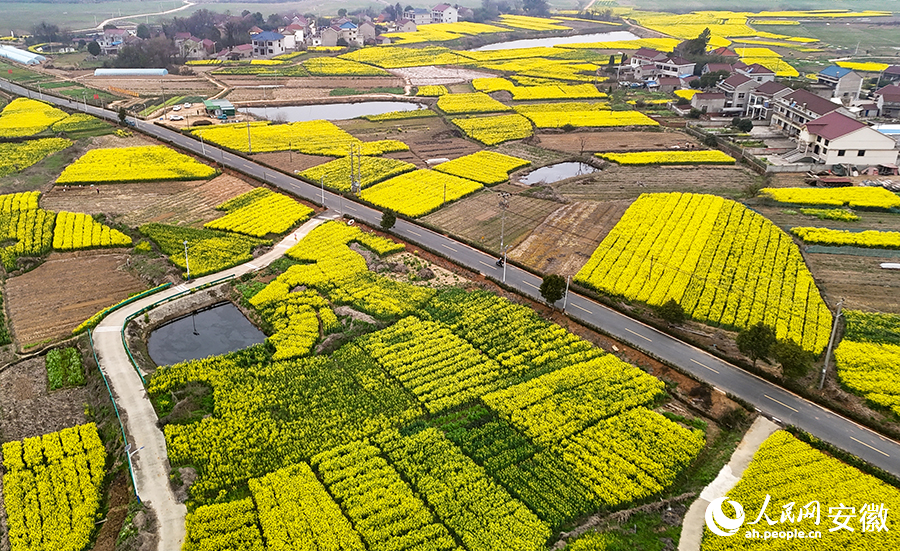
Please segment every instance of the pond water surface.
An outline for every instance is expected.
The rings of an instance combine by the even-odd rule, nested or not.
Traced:
[[[582,162],[564,162],[547,166],[534,170],[518,180],[521,184],[534,185],[540,183],[551,183],[577,176],[594,173],[600,170],[590,165]]]
[[[501,50],[517,48],[544,47],[548,47],[563,44],[587,43],[598,42],[637,40],[639,37],[628,31],[611,31],[613,32],[587,34],[561,37],[552,37],[529,39],[524,39],[490,44],[473,49],[473,51],[482,51]]]
[[[251,323],[235,305],[229,302],[224,302],[168,322],[151,332],[148,342],[148,351],[152,360],[159,366],[169,365],[193,359],[198,359],[239,350],[264,341],[266,336]]]
[[[252,114],[257,117],[275,121],[288,122],[301,122],[315,120],[344,120],[351,119],[366,115],[374,115],[398,111],[408,111],[425,108],[424,104],[398,101],[365,101],[350,103],[333,103],[310,105],[239,108],[240,112]]]

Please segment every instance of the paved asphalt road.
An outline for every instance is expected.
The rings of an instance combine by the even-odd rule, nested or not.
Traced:
[[[567,313],[573,318],[598,328],[692,374],[719,389],[739,397],[754,405],[761,412],[785,424],[792,424],[895,475],[900,477],[900,444],[701,350],[575,293],[569,293]],[[380,223],[381,213],[279,172],[265,168],[244,158],[201,143],[178,133],[138,119],[136,127],[142,131],[271,184],[312,202],[325,206],[371,225]],[[502,279],[502,269],[495,266],[496,258],[445,236],[406,221],[399,220],[393,230],[401,237],[497,280]],[[508,264],[505,277],[506,284],[531,297],[540,299],[538,288],[542,279]],[[1,80],[0,87],[22,95],[36,97],[36,93]],[[112,112],[88,105],[86,112],[115,121],[116,115]],[[44,94],[44,99],[66,107],[84,110],[84,106]]]

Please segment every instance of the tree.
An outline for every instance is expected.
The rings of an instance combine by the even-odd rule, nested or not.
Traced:
[[[522,5],[526,14],[533,16],[549,16],[549,7],[546,0],[524,0]]]
[[[657,311],[660,317],[667,322],[673,324],[680,324],[684,322],[686,315],[683,307],[674,298],[670,298],[668,301],[658,307]]]
[[[697,38],[685,41],[678,47],[681,53],[688,56],[703,56],[706,52],[706,48],[709,42],[711,35],[711,30],[707,27],[700,34]]]
[[[812,365],[813,360],[812,355],[791,339],[783,339],[776,342],[771,349],[771,354],[774,360],[781,364],[784,377],[793,379],[800,378],[807,374]]]
[[[566,280],[561,276],[557,274],[550,274],[545,276],[539,289],[541,295],[548,303],[552,304],[562,299],[565,293],[566,285]]]
[[[343,8],[342,8],[338,10],[338,16],[342,18],[347,16],[347,9]]]
[[[396,221],[396,215],[391,209],[387,209],[382,213],[382,218],[380,224],[381,228],[386,231],[390,229],[395,225]]]
[[[752,360],[754,368],[758,359],[767,360],[772,348],[776,341],[775,331],[772,328],[762,323],[758,323],[739,332],[736,341],[738,349]]]
[[[93,56],[98,56],[101,52],[101,47],[97,41],[93,41],[87,44],[87,48],[88,52]]]
[[[744,133],[748,133],[752,131],[753,127],[753,123],[751,119],[741,119],[736,126],[738,130]]]
[[[118,111],[118,118],[121,125],[125,125],[126,121],[127,113],[125,107],[120,107]]]
[[[136,29],[136,36],[142,39],[147,39],[151,38],[150,28],[145,24],[139,24]]]

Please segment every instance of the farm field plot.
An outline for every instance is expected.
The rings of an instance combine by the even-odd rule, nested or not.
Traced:
[[[865,396],[867,401],[883,408],[888,408],[896,414],[900,414],[900,384],[896,381],[900,373],[900,316],[888,314],[876,314],[851,310],[847,310],[845,314],[846,322],[845,334],[835,352],[837,375],[842,385],[854,392]]]
[[[641,193],[655,193],[675,191],[688,191],[696,193],[709,193],[731,198],[740,198],[744,186],[755,181],[756,176],[748,171],[739,167],[716,166],[678,167],[633,167],[612,166],[591,175],[582,182],[575,184],[564,183],[553,187],[560,193],[571,200],[615,200],[638,197]]]
[[[798,249],[790,237],[767,220],[738,203],[707,194],[645,194],[633,203],[574,279],[600,292],[606,292],[652,305],[659,305],[671,298],[680,303],[689,317],[712,325],[738,330],[761,322],[773,328],[779,339],[791,339],[815,355],[823,350],[831,329],[832,318]]]
[[[435,225],[469,241],[476,242],[492,250],[498,251],[501,221],[501,214],[496,193],[500,188],[495,188],[489,191],[479,192],[456,203],[424,217],[422,221]],[[515,245],[542,223],[545,217],[560,207],[558,202],[519,195],[510,198],[510,207],[507,213],[505,225],[505,237],[509,246]]]
[[[401,139],[411,150],[407,152],[388,153],[385,156],[414,163],[421,167],[425,167],[425,160],[437,158],[447,158],[452,159],[475,152],[481,149],[477,144],[463,138],[455,137],[456,128],[449,125],[440,117],[430,117],[422,119],[415,119],[379,122],[378,123],[357,119],[335,122],[338,126],[363,140]],[[402,129],[402,133],[398,133],[398,129]]]
[[[43,356],[22,361],[0,372],[0,427],[4,440],[19,440],[24,438],[37,436],[87,422],[84,407],[84,403],[90,403],[91,399],[89,388],[83,386],[56,390],[50,395]]]
[[[612,131],[610,132],[587,132],[556,134],[537,134],[537,144],[544,148],[572,153],[606,151],[669,150],[674,146],[684,147],[688,145],[698,145],[695,139],[680,132],[642,132]]]
[[[92,213],[104,213],[129,226],[136,226],[151,222],[198,226],[222,215],[214,208],[218,204],[251,190],[252,186],[239,177],[223,174],[209,181],[167,182],[156,183],[150,188],[144,184],[109,184],[102,187],[101,193],[90,187],[71,187],[65,190],[56,186],[41,196],[41,207],[49,210]]]
[[[144,290],[145,286],[134,276],[122,268],[128,255],[94,252],[51,254],[48,260],[34,270],[7,280],[5,297],[11,326],[19,343],[23,345],[70,334],[74,328],[100,310],[125,299],[132,293]]]
[[[581,201],[559,207],[551,213],[508,254],[510,258],[546,273],[552,273],[573,277],[589,258],[595,249],[621,217],[630,204],[630,201],[608,201],[602,202]]]
[[[750,550],[800,550],[820,548],[824,540],[830,549],[891,549],[900,544],[900,535],[893,529],[891,517],[887,516],[885,530],[877,530],[885,510],[897,510],[900,506],[900,490],[835,459],[799,440],[786,431],[778,431],[768,438],[754,455],[740,481],[726,494],[726,498],[744,505],[746,518],[758,518],[763,501],[767,501],[768,516],[777,524],[772,528],[803,531],[822,531],[822,540],[796,540],[778,539],[772,540],[720,537],[705,528],[701,551]],[[780,523],[775,513],[793,501],[793,515],[808,511],[812,515],[789,523],[786,519]],[[831,531],[835,526],[834,512],[849,513],[852,517],[841,517],[853,531],[842,529]],[[874,528],[863,523],[865,517],[875,519]],[[816,510],[820,513],[820,523],[816,522]],[[771,503],[766,500],[766,494],[771,494]],[[854,509],[839,509],[845,506]],[[733,515],[733,509],[727,513]]]

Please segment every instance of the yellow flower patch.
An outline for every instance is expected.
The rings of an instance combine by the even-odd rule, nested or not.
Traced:
[[[845,187],[841,188],[766,188],[761,190],[762,194],[770,197],[777,202],[796,204],[844,206],[887,209],[900,207],[900,197],[893,193],[881,187]]]
[[[768,48],[760,47],[737,47],[733,49],[740,57],[745,58],[781,58],[782,56],[776,52]]]
[[[35,437],[3,443],[3,461],[6,471],[3,477],[4,495],[9,539],[11,551],[25,551],[35,549],[52,549],[56,551],[80,551],[90,543],[100,502],[100,490],[105,474],[106,452],[94,424],[90,423]]]
[[[900,249],[900,232],[868,230],[859,232],[813,227],[794,227],[790,230],[806,243],[812,244],[838,246],[851,246],[873,248]]]
[[[453,94],[447,94],[440,96],[437,103],[437,107],[442,111],[449,114],[498,112],[509,111],[513,109],[495,100],[485,93],[477,92],[475,93]]]
[[[690,100],[692,99],[695,94],[700,93],[700,90],[692,89],[686,90],[675,90],[674,93],[676,96]]]
[[[532,123],[526,118],[517,114],[486,117],[458,118],[451,121],[470,137],[486,145],[495,145],[507,141],[525,138],[533,135]]]
[[[579,127],[659,126],[657,122],[637,111],[610,111],[608,105],[604,104],[576,103],[562,103],[516,106],[516,111],[528,118],[539,128],[559,128],[569,125]]]
[[[659,151],[616,153],[596,153],[596,156],[621,165],[681,165],[704,164],[735,164],[735,159],[719,150],[676,150],[674,151]]]
[[[410,217],[419,217],[438,209],[446,202],[450,202],[465,196],[482,188],[482,184],[474,181],[431,170],[418,170],[389,179],[361,192],[359,197],[380,207],[387,208]]]
[[[570,30],[570,27],[567,27],[554,20],[545,18],[515,15],[502,14],[500,17],[500,22],[505,25],[511,27],[529,30],[543,31],[554,30]]]
[[[347,59],[331,57],[319,57],[307,60],[301,64],[314,76],[388,76],[388,73],[382,69]]]
[[[870,62],[856,62],[840,61],[835,63],[840,67],[865,72],[880,72],[888,68],[890,66],[886,63]]]
[[[202,136],[204,140],[235,150],[247,153],[256,153],[291,150],[313,155],[340,156],[349,155],[351,145],[360,145],[362,155],[380,155],[387,152],[404,151],[408,150],[408,146],[396,140],[384,140],[364,143],[327,120],[317,120],[285,124],[271,125],[264,123],[249,126],[249,138],[247,124],[221,125],[197,129],[192,132],[195,136]]]
[[[30,140],[19,143],[14,142],[0,143],[0,177],[23,170],[33,165],[48,156],[72,145],[72,141],[62,138],[43,138],[45,139]]]
[[[17,98],[8,104],[0,114],[0,137],[25,137],[32,136],[46,130],[54,123],[67,117],[66,113],[41,101],[23,98]]]
[[[61,251],[76,250],[103,247],[123,247],[132,245],[132,239],[121,232],[95,221],[92,216],[82,213],[72,213],[64,211],[58,213],[53,233],[53,249]]]
[[[791,77],[795,77],[799,76],[799,72],[796,69],[783,59],[779,58],[770,58],[741,58],[741,61],[749,65],[756,63],[774,71],[777,76]]]
[[[426,97],[435,97],[443,95],[449,93],[446,86],[440,85],[423,85],[418,87],[416,95]]]
[[[384,68],[395,68],[434,65],[444,65],[458,63],[461,57],[447,48],[438,46],[428,46],[420,48],[404,48],[389,46],[379,46],[381,47],[363,48],[338,56],[339,58],[352,60],[373,65]]]
[[[364,189],[379,182],[397,175],[415,170],[416,166],[410,163],[395,159],[378,157],[360,156],[359,161],[360,188]],[[315,184],[323,183],[328,188],[343,191],[351,191],[350,157],[344,157],[330,162],[319,165],[299,173],[301,177]]]
[[[193,180],[210,178],[217,173],[215,169],[199,162],[188,156],[177,152],[165,146],[141,146],[135,147],[91,150],[67,167],[56,181],[57,185],[68,184],[133,182],[142,182],[172,180]]]
[[[315,211],[285,195],[262,188],[258,188],[232,199],[218,206],[217,209],[228,213],[222,217],[206,223],[204,227],[210,229],[236,232],[256,237],[262,237],[268,234],[280,235],[286,232],[298,223],[307,220]]]
[[[490,151],[480,151],[438,165],[433,169],[438,171],[475,181],[488,185],[493,185],[505,182],[509,179],[509,172],[530,165],[530,161]]]
[[[606,93],[601,92],[592,84],[545,84],[529,86],[518,86],[503,78],[479,78],[472,81],[473,87],[477,90],[487,93],[503,90],[511,92],[514,100],[577,99],[595,99],[608,97]]]

